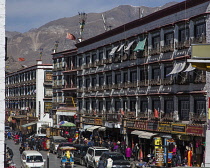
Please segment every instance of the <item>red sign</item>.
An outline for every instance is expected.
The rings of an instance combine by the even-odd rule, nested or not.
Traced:
[[[145,122],[147,121],[136,121],[135,124],[135,128],[138,129],[142,130],[146,130],[147,123]]]
[[[201,125],[187,125],[186,132],[187,134],[192,135],[200,136],[204,136],[204,127]]]

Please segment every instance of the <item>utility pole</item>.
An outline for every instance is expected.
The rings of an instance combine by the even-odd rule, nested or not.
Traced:
[[[0,167],[4,167],[4,157],[5,139],[4,135],[5,129],[5,53],[6,55],[5,48],[5,9],[6,1],[4,0],[0,0],[0,71],[2,72],[0,75],[0,102],[1,106],[0,121]]]

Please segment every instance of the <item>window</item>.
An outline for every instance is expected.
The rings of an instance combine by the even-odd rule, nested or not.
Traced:
[[[180,100],[179,103],[179,116],[180,120],[187,121],[189,120],[189,114],[190,108],[190,104],[189,100]]]
[[[92,109],[95,110],[96,110],[96,101],[92,101]]]
[[[160,77],[160,68],[153,68],[152,71],[152,79],[159,79]]]
[[[185,28],[187,29],[183,29],[179,30],[179,42],[183,42],[189,39],[189,28]]]
[[[111,49],[107,49],[106,52],[106,58],[108,59],[109,58],[109,54],[111,51]]]
[[[82,79],[79,79],[78,83],[79,81],[79,88],[83,87],[82,86]]]
[[[86,80],[86,87],[87,89],[90,85],[90,79],[88,77]]]
[[[86,101],[86,110],[90,110],[90,102],[88,101]]]
[[[144,112],[142,113],[147,112],[148,108],[148,102],[146,101],[141,101],[141,112]]]
[[[173,44],[174,40],[174,33],[170,32],[170,33],[165,34],[164,41],[165,41],[165,45],[169,45]]]
[[[99,101],[99,111],[102,111],[103,109],[103,101]]]
[[[97,57],[96,53],[95,55],[94,53],[92,56],[92,63],[94,63],[96,61]]]
[[[118,112],[119,112],[119,111],[121,107],[120,101],[115,101],[115,111]]]
[[[110,74],[106,76],[106,83],[107,85],[111,85],[112,83],[112,75]]]
[[[203,37],[201,36],[206,34],[206,24],[204,23],[200,23],[202,24],[195,25],[195,36],[196,38],[201,37]]]
[[[86,56],[86,65],[90,63],[90,56]]]
[[[116,74],[115,77],[115,84],[121,83],[121,74]]]
[[[124,73],[123,74],[123,81],[124,83],[128,82],[128,73],[126,72]]]
[[[52,88],[45,88],[45,96],[52,96],[53,92],[52,93]]]
[[[140,81],[147,80],[148,78],[148,72],[146,67],[145,69],[141,69],[140,72]]]
[[[174,104],[173,100],[166,100],[164,104],[165,104],[165,110],[164,110],[166,114],[171,114],[169,113],[173,114],[174,110]]]
[[[78,105],[79,110],[82,110],[82,100],[79,100]]]
[[[104,77],[103,76],[99,76],[99,86],[103,86],[104,82]]]
[[[92,78],[92,87],[95,87],[97,82],[97,80],[94,76],[94,78]]]
[[[160,100],[153,100],[152,102],[153,110],[152,108],[153,112],[155,109],[159,111],[160,113],[160,106],[161,108]]]
[[[99,54],[99,61],[103,60],[103,51],[100,51]]]
[[[170,76],[166,76],[173,70],[173,66],[171,65],[172,66],[168,66],[164,67],[164,78],[170,78]]]
[[[200,99],[196,100],[195,101],[194,105],[195,103],[195,113],[196,117],[205,116],[206,116],[206,101],[201,99],[199,100]]]
[[[82,66],[82,58],[79,58],[78,61],[79,66]]]
[[[135,100],[131,100],[130,103],[130,111],[134,112],[135,110],[136,112],[136,101]]]
[[[106,101],[106,110],[111,110],[111,101]]]
[[[136,82],[137,80],[137,71],[131,71],[130,76],[130,82]]]
[[[154,36],[156,37],[152,37],[152,48],[156,49],[160,47],[160,36]]]

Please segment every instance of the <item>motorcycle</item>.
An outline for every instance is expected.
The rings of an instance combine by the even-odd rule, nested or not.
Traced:
[[[19,139],[14,139],[15,145],[19,145]]]

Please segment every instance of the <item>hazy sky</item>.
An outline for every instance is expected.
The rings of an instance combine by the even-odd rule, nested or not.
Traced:
[[[184,0],[6,0],[6,31],[12,31],[25,32],[33,28],[37,28],[51,21],[61,18],[74,16],[78,14],[78,12],[83,12],[88,13],[92,12],[99,13],[111,9],[120,5],[145,6],[155,7],[164,5],[166,3],[173,1],[180,2]]]

